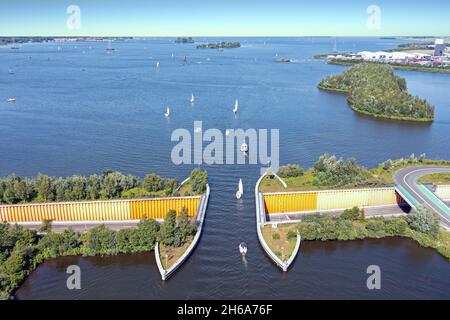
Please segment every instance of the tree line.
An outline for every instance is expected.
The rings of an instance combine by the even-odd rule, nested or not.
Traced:
[[[10,204],[36,202],[51,202],[101,200],[108,199],[125,199],[141,197],[148,198],[162,196],[178,196],[177,189],[180,186],[178,180],[173,178],[165,178],[152,173],[148,174],[142,179],[136,176],[130,175],[126,175],[120,172],[107,170],[101,175],[96,174],[88,176],[84,176],[76,175],[68,177],[53,177],[43,174],[39,174],[35,177],[31,178],[22,178],[13,174],[6,177],[0,178],[0,204]],[[191,179],[190,183],[193,192],[198,194],[205,191],[208,176],[207,171],[202,171],[198,169],[194,169],[191,174]]]

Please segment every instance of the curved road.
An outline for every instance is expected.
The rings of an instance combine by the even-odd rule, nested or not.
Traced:
[[[416,199],[418,203],[422,204],[430,208],[437,213],[440,217],[442,222],[446,227],[450,228],[450,216],[442,206],[437,205],[420,187],[417,183],[418,179],[423,176],[429,174],[441,172],[450,172],[450,167],[444,166],[418,166],[416,167],[411,167],[397,171],[394,175],[394,179],[396,183],[405,189],[412,196]]]

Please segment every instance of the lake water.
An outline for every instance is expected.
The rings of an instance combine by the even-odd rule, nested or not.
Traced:
[[[16,97],[16,104],[0,103],[0,175],[15,174],[30,176],[41,172],[56,176],[99,173],[108,168],[142,176],[149,172],[184,179],[194,166],[172,164],[170,154],[175,143],[170,140],[171,132],[179,127],[193,130],[193,120],[202,120],[204,130],[209,128],[280,129],[280,163],[296,163],[308,168],[323,152],[356,158],[358,162],[370,167],[389,158],[425,153],[431,158],[450,158],[450,75],[402,71],[396,73],[407,79],[409,90],[432,103],[436,109],[436,119],[431,125],[378,120],[356,114],[348,107],[345,96],[321,92],[315,87],[323,77],[343,72],[346,68],[312,60],[313,54],[330,52],[334,41],[329,38],[241,38],[242,48],[221,51],[195,49],[195,45],[175,44],[166,39],[112,43],[116,51],[106,54],[107,43],[27,44],[18,51],[0,47],[0,101]],[[177,274],[165,284],[161,282],[152,254],[101,258],[64,258],[45,263],[29,278],[17,293],[17,298],[55,298],[71,295],[81,298],[307,298],[316,297],[359,298],[363,297],[400,298],[448,298],[448,262],[432,250],[421,248],[408,240],[386,240],[343,243],[305,243],[292,269],[286,274],[280,273],[264,254],[257,241],[253,189],[260,172],[260,165],[201,165],[209,170],[211,193],[204,232],[198,248]],[[374,38],[338,38],[337,43],[339,51],[383,50],[396,46],[400,41]],[[86,268],[86,288],[78,293],[65,293],[65,267],[72,259]],[[371,264],[385,265],[386,283],[381,292],[373,293],[365,289],[366,267]],[[238,254],[238,243],[247,242],[249,250],[247,267]],[[240,177],[244,183],[244,198],[239,202],[233,197]],[[294,63],[274,63],[275,55],[296,59]],[[236,119],[231,111],[235,99],[239,99],[240,108]],[[163,114],[168,104],[173,114],[167,121]],[[192,91],[196,97],[194,107],[188,102]],[[187,64],[181,60],[186,54]]]

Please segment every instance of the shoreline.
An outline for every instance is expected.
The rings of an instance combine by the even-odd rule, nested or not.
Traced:
[[[450,67],[443,68],[439,67],[435,67],[406,65],[401,65],[393,63],[372,62],[370,61],[356,61],[352,62],[348,61],[326,61],[327,64],[334,65],[347,66],[351,66],[362,63],[369,63],[383,65],[391,65],[394,69],[399,70],[409,71],[424,72],[439,73],[446,74],[450,74]],[[325,58],[318,58],[318,60],[326,60]]]
[[[354,106],[354,105],[349,98],[347,99],[349,107],[355,112],[368,116],[384,120],[401,121],[411,122],[424,123],[430,123],[434,122],[434,119],[429,118],[425,118],[421,119],[409,117],[389,116],[382,115],[369,112],[360,109]],[[336,89],[325,87],[318,85],[318,89],[324,91],[328,92],[333,93],[348,95],[350,91],[346,90]]]

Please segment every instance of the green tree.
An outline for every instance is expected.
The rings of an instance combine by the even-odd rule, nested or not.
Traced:
[[[149,173],[151,174],[146,175],[143,181],[143,187],[148,191],[152,192],[156,192],[163,189],[163,179],[159,176],[153,173]]]
[[[348,220],[356,220],[360,218],[361,214],[360,210],[358,207],[354,207],[351,209],[347,209],[342,212],[340,216],[341,219]]]
[[[439,216],[433,211],[422,205],[413,210],[408,216],[407,219],[409,225],[412,229],[429,235],[435,238],[438,236],[439,230]]]
[[[171,246],[174,245],[175,239],[175,235],[177,230],[176,219],[176,212],[173,210],[169,210],[160,228],[158,237],[158,241],[163,244],[167,246]]]
[[[191,172],[190,177],[190,182],[192,189],[192,191],[196,194],[202,194],[206,192],[206,187],[208,180],[208,173],[205,169],[205,171],[201,171],[200,169],[196,168]]]
[[[52,201],[54,198],[54,192],[52,186],[52,180],[49,176],[39,173],[36,178],[36,187],[38,196],[44,201]]]

